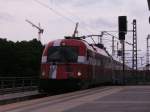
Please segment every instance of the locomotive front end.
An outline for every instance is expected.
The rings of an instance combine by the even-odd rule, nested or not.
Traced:
[[[43,52],[41,68],[40,88],[41,89],[45,90],[43,91],[51,90],[68,88],[72,88],[80,86],[80,81],[86,77],[86,70],[87,72],[85,65],[86,59],[85,54],[86,56],[86,49],[85,47],[80,41],[76,40],[69,40],[65,39],[63,40],[59,40],[49,43],[45,48],[44,52]]]

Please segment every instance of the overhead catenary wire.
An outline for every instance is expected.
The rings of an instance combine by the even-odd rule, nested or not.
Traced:
[[[119,40],[119,38],[118,37],[111,34],[106,31],[102,31],[108,35],[113,36],[115,38]],[[126,41],[125,42],[125,43],[132,46],[133,44]]]
[[[35,2],[44,7],[48,9],[52,12],[61,17],[65,19],[73,24],[77,23],[72,19],[70,17],[66,16],[60,12],[51,7],[45,3],[42,2],[38,0],[34,0]],[[91,31],[86,27],[89,27],[90,28],[88,24],[85,24],[85,22],[79,17],[75,15],[75,17],[77,17],[80,21],[84,23],[84,26],[83,25],[79,26],[83,28],[82,30],[88,31],[87,32],[92,34],[93,31]],[[96,43],[94,39],[91,37],[92,41],[95,43]],[[66,12],[70,14],[68,15],[73,15],[69,12],[68,11]],[[96,30],[95,27],[94,29]],[[99,32],[98,29],[97,31]],[[54,1],[53,0],[53,2],[54,2]],[[59,7],[60,9],[60,6]],[[62,8],[62,7],[61,6],[61,8]],[[64,8],[63,7],[63,9],[64,9]]]
[[[50,6],[38,0],[34,0],[34,1],[44,7],[49,9],[50,10],[54,13],[60,16],[74,24],[75,22],[71,19],[65,16],[59,12],[50,7],[48,7]]]
[[[76,22],[70,18],[66,16],[65,16],[61,13],[60,12],[53,9],[54,8],[48,7],[50,6],[38,0],[34,0],[35,2],[46,8],[47,8],[54,13],[59,16],[65,19],[73,24],[76,24]],[[91,33],[93,32],[91,31],[84,26],[81,26],[83,29],[84,30]]]
[[[54,3],[54,1],[50,0],[51,4],[52,2],[53,4],[60,9],[60,8],[64,11],[66,11],[64,12],[73,17],[75,17],[82,23],[84,23],[81,25],[84,25],[82,26],[88,30],[89,27],[90,31],[94,32],[93,31],[93,28],[91,28],[89,24],[88,24],[82,19],[80,19],[82,18],[78,16],[74,14],[73,14],[69,11],[67,10],[63,7],[57,4],[56,5],[56,1],[55,4]],[[98,32],[99,32],[99,30],[95,28],[94,29],[95,30]]]

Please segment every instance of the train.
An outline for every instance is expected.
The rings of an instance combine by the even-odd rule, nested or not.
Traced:
[[[122,69],[122,62],[118,61],[118,60],[113,58],[107,51],[103,44],[90,44],[86,41],[84,39],[76,38],[63,38],[65,39],[61,39],[55,40],[50,42],[46,45],[42,55],[41,68],[40,82],[39,89],[40,91],[44,91],[46,92],[58,89],[71,88],[75,88],[82,89],[87,88],[93,85],[103,84],[107,84],[112,83],[112,78],[113,78],[112,74],[112,70],[121,71]],[[128,66],[124,66],[127,68],[128,70]]]

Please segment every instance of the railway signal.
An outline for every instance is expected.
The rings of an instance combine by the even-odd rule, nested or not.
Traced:
[[[119,16],[118,18],[119,32],[119,40],[125,40],[125,35],[127,32],[127,17],[125,16]]]
[[[44,31],[45,30],[40,27],[40,22],[38,27],[37,25],[36,25],[31,22],[32,21],[27,20],[25,21],[32,25],[32,27],[34,27],[39,30],[38,33],[38,40],[41,41],[41,33],[42,35]]]
[[[123,66],[122,64],[123,75],[124,77],[125,65],[125,36],[127,32],[127,17],[125,16],[119,16],[118,19],[118,23],[119,35],[119,39],[122,45],[122,54]],[[124,81],[123,83],[125,83]]]
[[[147,0],[148,4],[149,12],[150,10],[150,0]],[[150,22],[150,16],[149,18],[149,24]]]
[[[148,4],[148,7],[150,11],[150,0],[147,0]]]

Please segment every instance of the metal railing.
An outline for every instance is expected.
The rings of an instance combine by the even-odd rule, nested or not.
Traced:
[[[38,77],[0,77],[0,94],[9,93],[19,91],[17,92],[21,91],[30,90],[37,89],[38,84],[39,80]]]
[[[118,84],[133,85],[150,85],[150,71],[136,71],[138,72],[134,71],[125,71],[124,74],[120,71],[114,71],[113,78],[113,82],[114,84]]]

